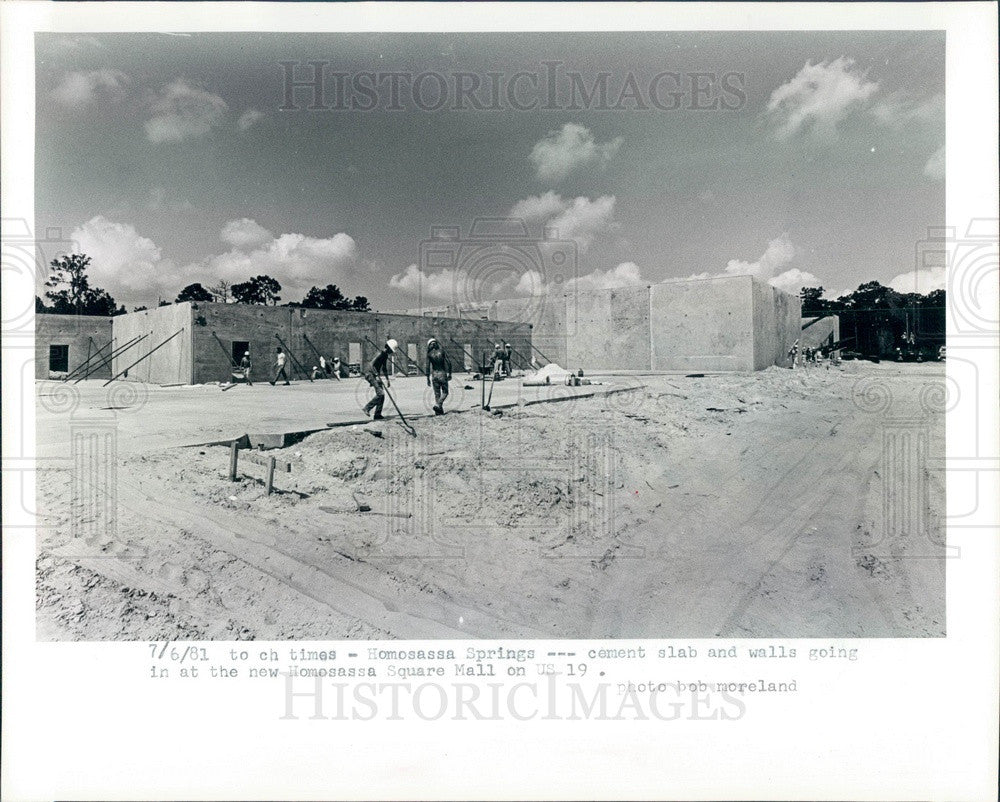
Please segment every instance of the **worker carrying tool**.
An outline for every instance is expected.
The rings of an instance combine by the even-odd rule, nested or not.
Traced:
[[[427,343],[426,366],[427,384],[432,387],[435,399],[433,410],[437,416],[444,414],[443,405],[449,393],[449,382],[452,377],[452,367],[449,358],[435,338],[430,338]]]
[[[374,410],[373,419],[378,420],[383,419],[382,410],[385,398],[385,387],[390,387],[388,361],[398,347],[396,340],[389,338],[383,348],[370,363],[364,375],[365,379],[374,390],[375,395],[363,408],[367,416]]]

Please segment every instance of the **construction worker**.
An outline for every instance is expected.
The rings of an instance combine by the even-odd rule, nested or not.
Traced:
[[[505,373],[509,378],[512,374],[512,347],[509,342],[504,342],[504,361]]]
[[[252,386],[251,375],[252,367],[252,363],[249,351],[244,353],[239,366],[243,373],[246,384]]]
[[[494,379],[499,378],[503,371],[504,353],[502,344],[497,341],[493,354],[491,358],[492,362],[492,367]]]
[[[383,419],[382,412],[385,396],[385,388],[390,386],[388,360],[399,346],[396,340],[389,338],[384,347],[369,364],[364,377],[374,391],[375,395],[363,408],[366,415],[370,414],[374,409],[373,420]]]
[[[334,357],[333,361],[332,374],[337,380],[341,380],[341,361],[339,357]]]
[[[427,386],[432,386],[435,398],[433,409],[436,415],[444,414],[443,405],[449,393],[449,382],[452,377],[452,367],[449,359],[439,343],[435,338],[430,338],[427,344],[426,364]]]
[[[788,352],[788,357],[791,361],[791,366],[794,370],[795,365],[796,365],[799,348],[799,341],[797,338]]]
[[[280,378],[284,378],[284,385],[287,386],[290,384],[285,368],[286,362],[286,356],[281,347],[277,347],[276,351],[275,370],[274,379],[269,382],[273,387]]]

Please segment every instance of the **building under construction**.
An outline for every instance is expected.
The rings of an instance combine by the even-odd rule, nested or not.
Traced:
[[[196,384],[229,380],[245,352],[250,352],[258,377],[268,373],[279,346],[289,355],[287,370],[291,378],[307,378],[322,356],[329,362],[338,356],[345,367],[357,372],[391,337],[399,341],[401,352],[394,360],[393,369],[401,373],[423,372],[427,339],[435,337],[451,356],[454,370],[476,370],[498,342],[511,343],[515,366],[527,366],[531,351],[531,328],[529,324],[503,321],[477,321],[365,312],[193,302],[184,302],[110,318],[43,314],[36,316],[36,378],[115,378],[163,384]]]

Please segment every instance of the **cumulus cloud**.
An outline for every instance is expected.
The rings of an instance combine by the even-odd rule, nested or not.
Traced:
[[[259,121],[265,116],[263,113],[255,109],[246,109],[237,120],[237,124],[241,131],[246,131]]]
[[[162,88],[150,107],[153,116],[144,124],[148,139],[154,143],[177,142],[194,137],[202,136],[221,123],[228,109],[227,105],[221,97],[190,85],[180,78]]]
[[[918,269],[895,276],[888,284],[889,287],[901,293],[916,293],[926,294],[932,291],[946,288],[946,275],[944,266],[935,266],[927,268]]]
[[[590,130],[582,125],[567,123],[558,131],[553,131],[534,145],[529,157],[535,166],[537,178],[544,181],[560,181],[566,178],[574,171],[585,166],[603,166],[615,155],[621,146],[623,140],[620,136],[606,143],[597,143]]]
[[[121,71],[109,69],[66,72],[51,94],[55,100],[66,107],[79,108],[92,105],[104,100],[117,101],[124,97],[130,78]]]
[[[930,156],[923,169],[923,174],[928,178],[934,181],[941,181],[945,180],[945,146],[943,145]]]
[[[112,295],[121,294],[124,289],[125,295],[161,286],[164,278],[161,249],[151,240],[138,234],[133,226],[112,221],[100,215],[75,228],[69,238],[76,243],[79,251],[91,257],[92,261],[88,272],[92,284],[108,290]]]
[[[645,285],[651,283],[641,275],[641,269],[633,262],[624,262],[606,271],[598,268],[588,274],[569,279],[558,287],[546,283],[541,273],[537,271],[529,271],[522,275],[514,289],[515,294],[523,296],[532,295],[542,295],[554,289],[561,291],[570,290],[588,291],[593,290],[606,290]]]
[[[780,236],[770,241],[764,253],[755,262],[748,262],[740,260],[730,260],[725,269],[725,274],[734,275],[750,274],[765,281],[769,281],[776,276],[777,272],[791,261],[795,255],[795,248],[787,233],[782,233]]]
[[[92,258],[89,273],[94,284],[107,290],[119,300],[149,302],[159,295],[170,299],[185,285],[194,281],[211,284],[221,279],[243,281],[260,274],[270,275],[281,283],[283,300],[298,300],[311,286],[335,283],[352,288],[370,273],[353,238],[344,232],[322,239],[292,232],[275,236],[250,219],[232,221],[223,228],[223,239],[234,246],[230,251],[184,265],[178,265],[164,258],[160,247],[150,239],[139,234],[133,226],[97,216],[75,229],[71,235],[79,250]]]
[[[519,217],[528,220],[542,222],[546,229],[552,229],[558,238],[575,240],[581,252],[586,251],[598,235],[615,227],[613,217],[616,200],[615,196],[602,196],[592,200],[584,196],[566,200],[551,191],[541,195],[529,197],[514,204],[509,213],[511,217]]]
[[[515,203],[510,212],[511,217],[523,219],[529,222],[539,221],[548,219],[565,210],[567,204],[561,197],[553,191],[549,191],[541,195],[528,197]]]
[[[412,295],[418,295],[439,300],[453,300],[456,293],[456,287],[462,286],[467,277],[463,272],[449,268],[445,268],[437,272],[423,271],[415,264],[411,264],[402,272],[392,276],[389,281],[390,288],[396,289]]]
[[[816,276],[806,271],[803,271],[798,268],[791,268],[771,278],[769,282],[772,286],[789,293],[796,295],[800,293],[803,287],[819,286],[821,283]]]
[[[762,255],[752,262],[735,259],[729,261],[723,272],[717,273],[706,272],[689,276],[690,280],[742,275],[750,275],[767,282],[777,288],[797,295],[803,286],[816,286],[821,282],[815,275],[795,267],[788,267],[796,255],[796,249],[787,233],[783,233],[778,237],[772,239]]]
[[[244,249],[256,247],[274,239],[274,234],[250,218],[228,221],[220,232],[221,240],[236,249]]]
[[[245,219],[231,222],[223,229],[223,238],[244,243],[226,253],[214,256],[193,268],[216,279],[242,281],[259,274],[267,274],[282,283],[282,297],[286,300],[295,299],[314,285],[323,286],[330,283],[350,285],[365,277],[366,269],[355,240],[347,233],[339,233],[327,238],[318,238],[296,233],[288,233],[275,236],[252,221]],[[240,237],[248,233],[256,236]]]
[[[807,132],[826,138],[834,138],[838,124],[857,108],[867,106],[879,87],[879,83],[868,80],[865,73],[855,68],[853,59],[842,57],[833,61],[814,64],[810,61],[790,80],[773,91],[768,102],[767,110],[774,127],[774,135],[780,140],[786,140],[800,132]]]

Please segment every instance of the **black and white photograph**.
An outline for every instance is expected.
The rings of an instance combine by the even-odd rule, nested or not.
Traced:
[[[2,113],[3,661],[3,799],[995,799],[1000,635],[1000,195],[996,3],[95,2],[0,2],[0,109]]]
[[[39,243],[35,327],[38,454],[53,462],[38,478],[37,637],[58,640],[734,637],[940,637],[946,635],[943,453],[946,277],[943,263],[945,40],[942,31],[808,32],[510,33],[506,34],[37,34],[35,226],[52,237]]]

